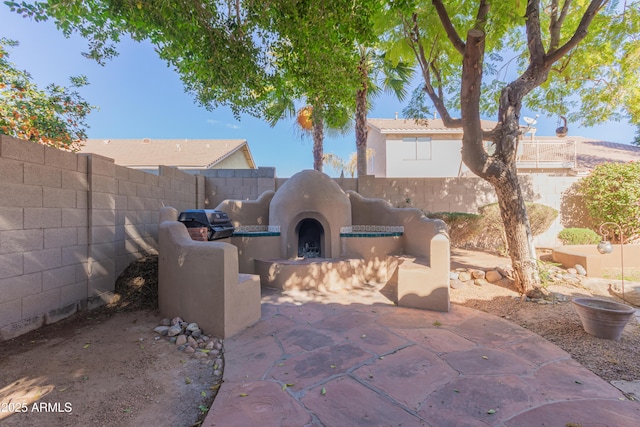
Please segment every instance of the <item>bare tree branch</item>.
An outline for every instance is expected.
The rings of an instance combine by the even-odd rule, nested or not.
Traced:
[[[549,51],[556,49],[559,43],[561,25],[558,24],[558,0],[552,0],[549,9],[550,21],[549,26],[550,40],[549,47]]]
[[[476,24],[475,28],[484,31],[485,24],[487,19],[487,16],[490,10],[490,5],[487,0],[482,0],[478,8],[478,12],[476,18]]]
[[[529,53],[530,53],[530,63],[542,64],[545,56],[545,51],[542,42],[542,37],[540,23],[540,0],[528,0],[526,11],[526,17],[527,17],[525,26],[526,30]]]
[[[425,85],[424,89],[430,98],[441,117],[445,126],[451,128],[458,128],[462,127],[462,119],[453,119],[450,115],[444,103],[443,98],[437,94],[432,84],[432,78],[430,69],[433,61],[427,59],[423,46],[421,42],[420,32],[417,20],[417,13],[412,15],[412,21],[411,26],[406,22],[404,23],[405,31],[408,37],[410,45],[420,65]],[[439,94],[442,95],[441,86]]]
[[[551,6],[551,19],[549,28],[550,34],[550,40],[548,52],[550,53],[554,51],[558,48],[560,42],[561,30],[562,26],[571,6],[572,0],[567,0],[563,3],[561,11],[558,13],[558,0],[553,0]]]
[[[601,8],[607,4],[609,0],[592,0],[584,14],[576,30],[571,38],[562,46],[546,55],[544,59],[546,66],[550,67],[555,62],[567,54],[583,40],[588,33],[588,28],[594,18]]]
[[[436,10],[449,39],[455,48],[462,54],[464,54],[465,48],[465,43],[458,34],[454,27],[444,6],[441,0],[433,0],[432,2]]]
[[[241,21],[241,11],[240,0],[236,0],[235,5],[236,16],[236,20],[238,27],[239,28],[240,28],[242,24]]]
[[[442,86],[442,79],[440,71],[437,67],[435,63],[435,60],[431,60],[431,69],[438,83],[438,97],[444,99],[444,94]]]
[[[465,53],[463,57],[461,83],[461,110],[463,122],[463,150],[462,154],[466,164],[480,166],[483,170],[472,170],[481,177],[485,173],[488,162],[488,157],[483,143],[484,135],[480,118],[480,100],[482,93],[481,85],[482,81],[482,68],[485,45],[485,32],[475,28],[468,31],[467,36]]]

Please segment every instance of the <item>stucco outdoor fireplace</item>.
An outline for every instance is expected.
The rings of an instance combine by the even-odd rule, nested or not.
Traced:
[[[321,172],[306,169],[286,180],[276,192],[267,191],[254,201],[226,200],[215,209],[225,211],[233,221],[236,231],[227,241],[237,247],[240,273],[259,274],[262,286],[274,287],[284,290],[334,290],[354,287],[373,282],[388,283],[397,288],[397,305],[443,311],[449,311],[449,243],[446,226],[442,221],[427,219],[418,209],[394,208],[384,200],[365,198],[353,191],[344,192],[335,181]]]

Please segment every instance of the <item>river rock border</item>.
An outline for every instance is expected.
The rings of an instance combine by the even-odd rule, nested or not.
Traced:
[[[461,289],[468,285],[482,286],[490,283],[506,287],[513,288],[515,283],[513,268],[509,265],[484,270],[480,269],[466,268],[458,268],[450,272],[450,285],[451,289]],[[544,268],[545,276],[545,282],[551,284],[559,282],[567,282],[575,285],[580,284],[582,280],[586,278],[586,271],[583,266],[576,264],[574,268],[564,269],[556,265],[550,264],[545,264]],[[531,299],[525,296],[521,296],[521,299],[526,302],[533,302],[541,304],[552,304],[571,301],[569,297],[558,293],[551,292],[541,298],[535,298]]]
[[[205,364],[213,366],[215,376],[221,376],[223,365],[223,339],[213,338],[206,336],[196,323],[185,322],[181,317],[176,317],[170,320],[169,318],[162,319],[161,324],[153,329],[159,335],[154,339],[158,340],[163,338],[169,342],[176,345],[177,350],[182,351],[192,358],[201,360]]]

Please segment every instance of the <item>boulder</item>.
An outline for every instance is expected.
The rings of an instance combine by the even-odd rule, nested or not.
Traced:
[[[471,273],[467,271],[462,271],[459,273],[458,280],[465,282],[471,280]]]
[[[473,270],[471,273],[473,278],[476,279],[484,279],[486,275],[485,271],[481,270]]]
[[[492,283],[494,283],[498,281],[503,278],[502,274],[496,270],[490,270],[486,272],[486,277],[485,275],[486,280]]]

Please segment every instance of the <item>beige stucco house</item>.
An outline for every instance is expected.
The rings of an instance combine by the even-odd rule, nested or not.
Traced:
[[[86,141],[80,152],[97,154],[114,159],[116,164],[152,173],[157,173],[159,165],[172,166],[185,171],[207,169],[257,169],[246,140],[181,139],[146,139],[90,139]]]
[[[373,149],[373,156],[369,163],[368,173],[377,177],[415,178],[420,177],[428,178],[457,177],[465,174],[469,170],[461,161],[462,129],[454,129],[446,128],[441,119],[430,119],[426,125],[416,123],[413,119],[380,119],[372,118],[367,120],[368,128],[367,147]],[[483,126],[488,130],[495,126],[493,122],[483,121]]]
[[[441,119],[430,119],[426,125],[416,123],[413,119],[368,119],[368,134],[367,145],[375,152],[369,163],[369,174],[379,177],[398,178],[448,178],[472,175],[469,169],[462,163],[460,151],[462,146],[462,129],[450,129],[445,127]],[[567,176],[573,176],[585,174],[599,163],[610,162],[640,161],[640,147],[603,141],[577,136],[561,138],[554,136],[538,136],[529,134],[522,136],[518,150],[517,166],[520,173],[527,174],[545,174]],[[482,121],[483,128],[487,130],[494,128],[496,123],[491,121]]]

